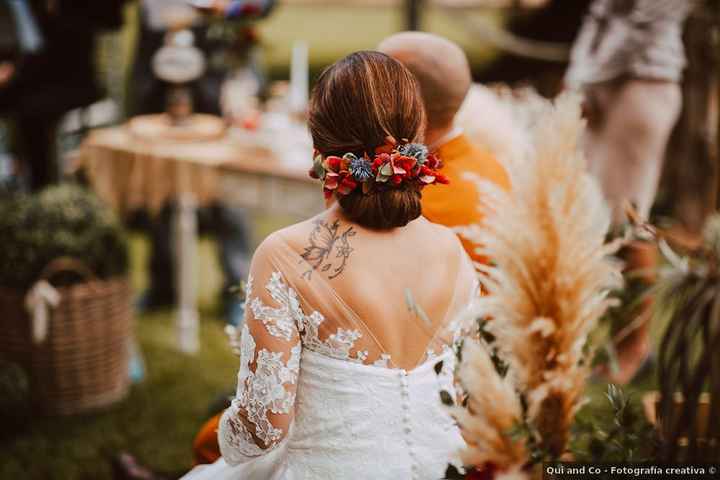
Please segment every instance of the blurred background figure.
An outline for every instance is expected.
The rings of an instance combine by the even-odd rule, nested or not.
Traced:
[[[565,77],[566,88],[584,92],[588,129],[586,149],[590,170],[597,176],[612,210],[615,224],[619,226],[625,222],[624,202],[632,204],[643,220],[648,218],[657,190],[667,143],[682,108],[682,92],[679,84],[686,61],[682,39],[683,25],[692,7],[692,0],[594,0],[572,49],[570,66]],[[643,321],[617,339],[619,370],[613,376],[615,381],[626,384],[647,360],[650,347],[647,322]],[[653,279],[646,272],[655,266],[654,250],[640,242],[627,247],[624,255],[627,271],[644,273],[642,281],[649,282]]]
[[[514,88],[530,85],[545,97],[553,97],[561,91],[563,77],[568,65],[568,47],[576,37],[592,0],[548,0],[541,2],[508,2],[508,16],[503,28],[510,40],[500,45],[498,39],[480,36],[485,40],[495,44],[499,49],[498,55],[479,71],[475,72],[475,80],[484,83],[502,83]],[[479,35],[484,32],[474,31]]]
[[[423,32],[404,32],[390,36],[381,42],[378,49],[402,62],[415,76],[419,83],[427,116],[425,142],[430,150],[437,151],[443,162],[443,173],[451,181],[448,189],[429,189],[423,192],[422,201],[423,215],[431,221],[451,227],[461,227],[480,222],[481,216],[477,209],[478,193],[474,182],[464,177],[464,173],[470,173],[482,179],[491,181],[506,189],[510,187],[507,173],[493,155],[470,142],[461,128],[455,125],[455,117],[469,91],[472,80],[469,64],[465,54],[458,45],[443,37]],[[475,251],[476,245],[461,236],[464,247],[473,260],[484,261]]]
[[[56,152],[56,134],[60,120],[65,113],[75,108],[87,106],[103,97],[103,93],[95,74],[95,39],[101,31],[120,27],[122,20],[122,6],[126,0],[91,1],[53,0],[3,0],[0,8],[0,116],[8,118],[11,128],[10,143],[14,156],[18,161],[16,168],[32,191],[36,191],[59,180],[61,171]]]
[[[221,103],[223,88],[229,78],[241,72],[255,81],[249,83],[250,95],[257,94],[265,82],[256,58],[254,30],[249,26],[244,26],[240,22],[266,16],[274,6],[274,0],[215,1],[159,0],[142,0],[140,6],[140,29],[129,88],[129,116],[162,112],[166,110],[170,84],[158,78],[153,71],[153,59],[158,50],[164,45],[168,31],[181,28],[190,22],[193,43],[206,57],[206,69],[202,76],[190,85],[194,112],[222,115],[223,110]],[[243,210],[219,202],[199,212],[200,231],[212,230],[217,236],[220,249],[220,261],[224,278],[224,286],[221,299],[229,322],[237,325],[242,319],[242,308],[237,293],[231,290],[246,278],[249,258],[249,232]],[[150,287],[141,298],[139,307],[146,310],[176,304],[174,245],[171,220],[175,205],[165,205],[159,218],[151,223]],[[237,20],[227,29],[223,23]],[[198,10],[206,15],[198,15]]]

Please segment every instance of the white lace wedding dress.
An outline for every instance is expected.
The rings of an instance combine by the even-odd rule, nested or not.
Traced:
[[[435,262],[444,268],[428,286],[427,312],[410,300],[409,310],[398,285],[370,286],[363,292],[357,292],[358,282],[370,282],[373,276],[344,269],[357,260],[349,255],[358,248],[354,237],[359,229],[332,222],[316,221],[310,224],[310,246],[298,249],[290,238],[298,236],[298,229],[271,235],[256,252],[247,289],[246,321],[240,338],[241,358],[236,397],[220,421],[219,442],[223,458],[211,465],[197,467],[183,478],[197,480],[412,479],[439,480],[465,443],[439,397],[443,390],[454,396],[453,373],[455,358],[450,346],[463,332],[457,316],[474,294],[472,266],[457,242],[457,249]],[[359,301],[374,289],[394,297],[369,306]],[[399,302],[402,308],[383,306],[383,302]],[[402,324],[394,331],[382,326]],[[370,268],[368,263],[358,260],[355,264]],[[443,293],[429,293],[440,286]],[[423,219],[426,228],[436,227]]]

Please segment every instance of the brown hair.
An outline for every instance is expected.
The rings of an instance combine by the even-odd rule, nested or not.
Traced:
[[[383,144],[387,136],[414,142],[422,142],[425,125],[425,113],[418,85],[413,75],[401,63],[382,53],[369,51],[361,51],[349,55],[329,67],[321,74],[310,99],[309,126],[315,148],[324,155],[341,155],[348,152],[360,154],[367,152],[372,154],[374,148]],[[360,189],[340,198],[339,202],[348,218],[368,228],[387,229],[405,225],[421,215],[420,192],[415,186],[404,186],[400,188],[375,189],[366,195]]]

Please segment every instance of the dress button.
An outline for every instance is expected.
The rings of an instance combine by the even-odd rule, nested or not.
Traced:
[[[412,432],[412,430],[409,426],[404,428],[404,432],[408,434]],[[409,441],[408,443],[410,443]]]

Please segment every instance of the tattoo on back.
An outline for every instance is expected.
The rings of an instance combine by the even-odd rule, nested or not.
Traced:
[[[341,232],[340,220],[336,220],[331,223],[318,219],[314,221],[315,226],[309,237],[309,246],[305,247],[301,256],[310,267],[302,276],[310,281],[313,271],[317,270],[328,273],[328,279],[333,279],[342,273],[353,250],[348,239],[357,234],[352,225]]]

